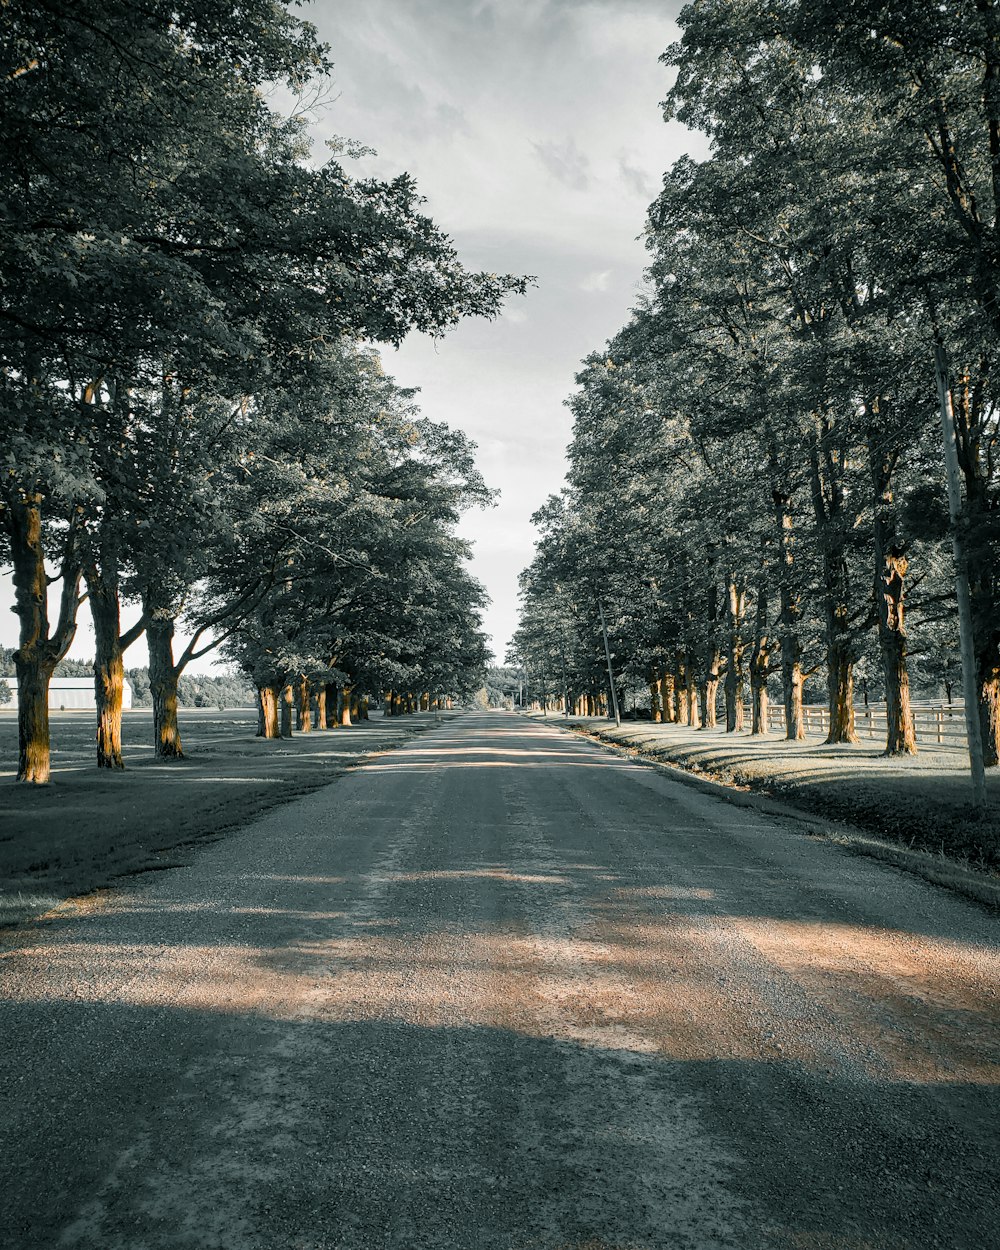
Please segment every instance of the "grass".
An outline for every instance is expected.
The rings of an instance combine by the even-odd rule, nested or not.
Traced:
[[[53,781],[45,787],[26,786],[15,782],[17,751],[16,715],[8,710],[0,713],[0,928],[46,911],[63,900],[111,885],[119,877],[186,864],[195,845],[245,824],[260,813],[320,787],[369,754],[389,749],[436,722],[432,713],[388,719],[379,716],[352,728],[318,731],[273,743],[256,738],[256,713],[247,709],[230,711],[184,710],[181,731],[187,758],[179,761],[157,761],[152,748],[152,717],[148,708],[125,712],[123,727],[125,771],[112,773],[96,769],[94,712],[52,712]]]

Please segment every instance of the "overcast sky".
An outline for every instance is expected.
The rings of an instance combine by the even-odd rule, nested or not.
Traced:
[[[664,124],[659,106],[668,86],[668,71],[657,59],[675,37],[679,0],[314,0],[301,8],[332,47],[334,82],[316,117],[317,139],[341,134],[378,151],[354,164],[358,172],[389,176],[405,170],[415,177],[435,221],[451,235],[469,268],[537,275],[537,286],[524,298],[513,299],[499,322],[468,322],[437,343],[412,336],[399,351],[384,352],[386,368],[402,385],[419,387],[424,414],[462,428],[479,444],[479,466],[489,485],[502,491],[498,508],[469,516],[462,529],[477,544],[473,568],[493,599],[485,623],[500,661],[517,619],[517,575],[532,557],[530,514],[561,486],[571,419],[563,404],[582,356],[599,347],[621,326],[640,288],[645,252],[637,238],[665,168],[684,151],[698,152],[699,141],[678,126]],[[72,655],[90,658],[94,647],[85,609]],[[16,645],[16,620],[2,611],[0,642]],[[141,641],[127,656],[130,666],[147,662]]]
[[[452,237],[469,267],[537,275],[537,286],[524,298],[513,299],[501,321],[467,323],[437,343],[412,336],[399,351],[384,352],[386,368],[403,385],[420,387],[424,413],[465,429],[479,445],[479,464],[488,483],[502,492],[498,508],[470,516],[462,528],[476,543],[474,570],[494,600],[485,622],[500,661],[517,619],[517,575],[531,559],[534,534],[528,517],[562,484],[571,417],[564,405],[580,361],[619,329],[638,293],[646,254],[638,237],[666,167],[683,152],[700,150],[698,141],[681,127],[664,123],[660,107],[670,75],[657,58],[677,36],[678,0],[318,0],[305,9],[330,44],[335,62],[335,98],[323,113],[320,127],[376,147],[379,156],[358,162],[358,169],[384,176],[404,169],[415,176],[433,217]]]

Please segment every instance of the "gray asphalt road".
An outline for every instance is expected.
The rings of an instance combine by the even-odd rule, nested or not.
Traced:
[[[193,867],[155,874],[0,943],[0,1244],[5,1250],[66,1247],[108,1250],[645,1250],[776,1247],[810,1250],[1000,1246],[998,957],[997,922],[967,901],[613,756],[557,730],[511,716],[470,713],[199,852]]]

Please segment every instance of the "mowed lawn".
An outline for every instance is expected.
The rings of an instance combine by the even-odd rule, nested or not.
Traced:
[[[321,786],[368,753],[385,750],[435,722],[433,712],[384,720],[379,714],[355,727],[318,731],[275,742],[257,739],[255,710],[181,709],[181,733],[187,759],[158,762],[152,749],[152,710],[144,708],[125,712],[123,728],[124,771],[111,773],[95,767],[95,712],[52,712],[53,782],[43,788],[17,784],[17,715],[9,709],[0,712],[0,925],[15,923],[67,899],[112,884],[118,876],[184,864],[194,844],[233,829],[262,811]]]

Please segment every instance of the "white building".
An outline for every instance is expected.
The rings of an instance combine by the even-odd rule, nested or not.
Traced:
[[[51,680],[49,688],[49,710],[96,709],[96,698],[93,677],[69,677],[55,675]],[[18,684],[16,677],[5,677],[0,680],[6,681],[12,692],[12,702],[8,707],[17,708]],[[129,710],[132,706],[132,688],[127,678],[124,680],[123,697],[123,707]]]

